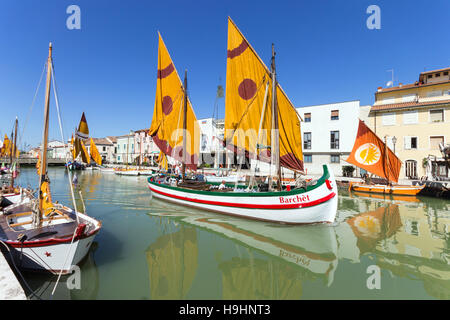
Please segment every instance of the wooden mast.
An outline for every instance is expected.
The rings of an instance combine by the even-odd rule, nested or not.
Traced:
[[[39,201],[39,207],[40,217],[42,218],[43,197],[41,188],[43,183],[48,180],[46,175],[47,173],[47,157],[48,137],[49,115],[50,91],[51,81],[52,59],[52,45],[50,42],[49,47],[49,52],[47,64],[47,70],[46,87],[45,100],[44,121],[44,125],[42,142],[41,159],[40,171],[40,175],[39,194],[40,192]]]
[[[12,164],[13,166],[12,159],[16,156],[17,152],[17,133],[18,123],[18,119],[16,116],[15,125],[15,130],[13,144],[11,150],[12,158],[11,157],[10,167],[12,170]],[[14,178],[16,169],[16,165],[13,172],[11,172],[11,188],[15,187],[14,186]]]
[[[183,139],[182,160],[182,181],[186,180],[185,179],[186,161],[186,153],[187,155],[186,148],[186,144],[187,146],[186,139],[187,118],[187,104],[188,100],[187,91],[187,69],[185,70],[184,87],[184,96],[183,117]]]
[[[387,140],[387,136],[384,137],[385,150],[384,165],[384,169],[386,177],[389,186],[390,182],[389,176],[388,159],[388,155]]]
[[[274,127],[273,128],[274,131],[272,137],[275,140],[272,142],[273,148],[272,152],[273,153],[271,158],[275,160],[276,168],[276,174],[278,178],[277,181],[277,190],[281,191],[281,171],[280,162],[279,139],[279,129],[277,97],[276,91],[277,85],[276,74],[275,61],[275,57],[274,44],[272,44],[272,57],[271,66],[272,88],[272,105],[273,115],[272,113]]]

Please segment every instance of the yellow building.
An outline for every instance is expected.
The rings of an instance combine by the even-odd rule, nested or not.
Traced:
[[[424,159],[431,155],[436,157],[433,161],[433,172],[439,177],[448,177],[449,173],[438,145],[450,143],[450,68],[421,72],[418,81],[404,85],[400,83],[396,87],[379,88],[375,94],[375,102],[369,113],[369,125],[382,140],[386,137],[387,145],[395,152],[402,162],[402,168],[399,179],[416,179],[426,175]]]

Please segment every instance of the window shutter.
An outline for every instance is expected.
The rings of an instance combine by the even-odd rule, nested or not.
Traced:
[[[407,111],[403,112],[403,123],[406,124],[414,124],[418,123],[418,112],[417,110],[413,110],[411,111]]]
[[[385,125],[395,125],[396,123],[396,114],[394,113],[384,113],[382,116],[382,124]]]
[[[443,121],[443,110],[430,110],[430,121],[433,122],[439,122]]]
[[[407,150],[411,149],[411,137],[404,137],[404,149]]]

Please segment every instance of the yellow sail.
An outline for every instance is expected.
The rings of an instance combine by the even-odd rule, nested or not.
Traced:
[[[183,114],[184,94],[183,85],[180,79],[167,49],[159,33],[157,84],[155,102],[152,121],[149,133],[161,151],[179,161],[183,162],[183,130],[184,112]],[[186,167],[195,170],[197,166],[198,160],[199,141],[200,129],[196,117],[189,99],[188,98],[187,114],[186,121],[187,125],[186,130]]]
[[[102,158],[92,138],[90,140],[90,155],[93,160],[99,165],[102,165]]]
[[[11,151],[11,144],[9,139],[7,135],[5,133],[4,142],[3,140],[3,145],[0,152],[1,156],[9,156]]]
[[[230,18],[228,22],[228,39],[225,114],[225,133],[227,144],[232,144],[235,148],[244,149],[252,155],[258,154],[258,145],[261,160],[266,161],[270,158],[271,134],[273,117],[271,104],[272,98],[272,84],[271,73]],[[280,86],[277,83],[276,92],[278,107],[280,165],[290,169],[303,171],[303,164],[302,143],[300,129],[300,119],[294,107]],[[261,121],[263,110],[264,114]]]
[[[81,152],[80,152],[82,160],[85,163],[90,164],[90,158],[84,143],[82,140],[79,140],[79,145]]]
[[[78,129],[76,132],[76,138],[86,141],[89,137],[89,131],[86,119],[84,112],[83,111],[82,115],[78,128]]]
[[[159,167],[166,170],[167,172],[168,168],[168,162],[167,157],[164,153],[160,151],[157,161]]]
[[[75,160],[78,155],[76,146],[75,145],[75,141],[73,136],[72,134],[71,143],[72,148],[71,151],[73,160]]]

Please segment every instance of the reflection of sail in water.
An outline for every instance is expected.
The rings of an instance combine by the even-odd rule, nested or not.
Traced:
[[[260,259],[234,258],[230,261],[221,261],[218,266],[223,273],[223,298],[230,297],[237,293],[236,298],[259,298],[265,295],[274,299],[281,299],[296,298],[297,294],[301,295],[301,289],[300,280],[322,279],[327,286],[331,285],[337,265],[337,241],[333,227],[326,225],[298,226],[282,226],[240,219],[231,217],[212,215],[198,211],[187,214],[177,213],[165,213],[164,216],[170,216],[182,224],[192,225],[220,235],[230,239],[246,247],[269,255],[272,259]],[[276,277],[270,282],[266,277]],[[271,286],[276,286],[276,292]]]
[[[149,272],[151,296],[152,299],[186,299],[186,296],[190,289],[195,276],[198,265],[198,249],[196,228],[181,226],[178,231],[161,236],[152,244],[148,248],[146,253]]]
[[[372,251],[380,240],[391,237],[402,225],[398,205],[392,204],[385,207],[380,207],[373,211],[369,211],[348,219],[347,222],[351,227],[354,233],[358,239],[357,244],[362,254],[368,251]]]
[[[234,258],[228,261],[220,263],[219,267],[222,272],[222,290],[223,294],[222,298],[226,300],[233,299],[264,299],[297,300],[301,298],[302,294],[302,278],[298,276],[298,270],[294,267],[277,261],[247,258]]]
[[[420,201],[416,203],[404,202],[389,203],[385,206],[351,217],[347,221],[357,239],[357,245],[361,252],[374,254],[376,258],[376,264],[383,269],[388,270],[395,276],[402,278],[413,278],[422,280],[425,291],[433,297],[441,299],[450,299],[450,235],[449,231],[450,221],[448,206],[445,204],[437,209],[432,206],[440,204],[437,200],[433,202]]]

